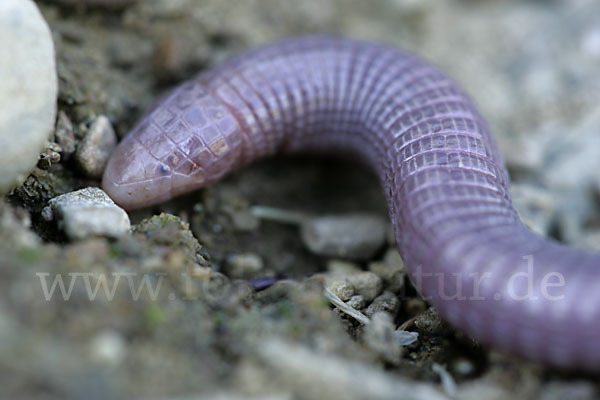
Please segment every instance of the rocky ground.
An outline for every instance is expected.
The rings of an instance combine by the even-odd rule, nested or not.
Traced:
[[[446,325],[411,287],[390,235],[383,195],[370,171],[341,160],[306,158],[265,160],[206,189],[159,206],[125,215],[94,189],[71,193],[78,189],[98,186],[103,164],[114,145],[166,88],[247,48],[290,35],[329,32],[387,42],[416,52],[443,68],[468,91],[490,123],[512,174],[515,205],[531,229],[573,245],[600,250],[600,19],[600,4],[589,0],[556,1],[314,0],[48,0],[36,2],[50,28],[55,47],[58,76],[58,115],[50,143],[45,144],[33,173],[0,201],[0,397],[36,399],[82,398],[257,399],[425,399],[596,398],[600,390],[596,376],[555,370],[489,351]],[[345,232],[343,243],[331,242],[331,231]],[[0,134],[17,139],[22,128]],[[15,161],[2,156],[3,171]],[[0,105],[12,100],[0,93]],[[6,24],[0,34],[15,28]]]

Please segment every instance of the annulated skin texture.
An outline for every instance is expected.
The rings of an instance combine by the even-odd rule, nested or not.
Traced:
[[[204,186],[257,159],[277,153],[328,152],[354,156],[370,165],[378,174],[386,196],[399,250],[418,289],[450,323],[494,348],[553,365],[586,370],[600,370],[600,256],[573,249],[536,235],[523,225],[511,203],[507,171],[486,124],[464,92],[439,70],[414,56],[390,47],[346,39],[320,36],[294,39],[249,51],[179,86],[139,123],[118,147],[105,172],[103,186],[117,203],[128,209],[143,207]]]

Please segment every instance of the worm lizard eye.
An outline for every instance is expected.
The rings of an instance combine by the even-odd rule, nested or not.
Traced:
[[[158,168],[158,172],[162,175],[166,175],[170,173],[171,172],[171,168],[167,165],[163,163],[161,163]]]

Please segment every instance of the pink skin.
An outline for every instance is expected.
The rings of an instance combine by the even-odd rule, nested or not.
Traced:
[[[377,172],[386,195],[398,247],[416,287],[449,322],[492,347],[535,360],[562,367],[600,370],[600,256],[570,248],[533,234],[521,222],[510,201],[508,174],[487,126],[467,96],[446,76],[417,57],[386,46],[329,37],[309,37],[291,40],[250,51],[178,87],[139,123],[117,148],[106,169],[102,187],[119,204],[128,209],[144,207],[208,185],[229,172],[262,157],[281,152],[327,152],[348,154],[366,162]]]
[[[231,115],[227,108],[207,94],[199,85],[189,82],[176,89],[155,109],[147,115],[131,133],[122,141],[114,152],[105,170],[103,178],[103,188],[117,203],[126,209],[135,209],[162,202],[183,193],[189,192],[202,187],[218,179],[228,170],[232,168],[232,164],[239,156],[239,150],[230,148],[229,144],[235,144],[236,140],[224,141],[222,134],[240,135],[237,121]],[[169,121],[173,114],[168,110],[180,110],[180,119],[171,123],[166,131],[162,131],[159,124],[164,120]],[[181,111],[182,105],[189,101],[194,106]]]

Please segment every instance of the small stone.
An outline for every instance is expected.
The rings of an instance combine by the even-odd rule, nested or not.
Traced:
[[[382,262],[374,262],[369,265],[369,270],[375,273],[383,279],[387,289],[395,293],[400,291],[404,288],[404,284],[406,275],[406,269],[403,261],[396,249],[389,249],[386,253]]]
[[[384,291],[382,294],[375,298],[371,304],[367,308],[363,313],[369,317],[370,317],[378,313],[383,312],[389,313],[394,319],[397,314],[400,307],[400,301],[396,295],[389,291]]]
[[[221,207],[223,211],[228,214],[236,230],[241,231],[253,231],[257,229],[260,222],[258,218],[254,216],[248,207],[235,207],[231,205],[225,205]]]
[[[284,379],[286,392],[281,398],[290,398],[289,391],[302,394],[301,398],[312,399],[418,399],[439,400],[448,398],[429,382],[423,383],[394,374],[379,368],[374,368],[371,363],[357,361],[322,350],[326,346],[321,344],[319,349],[314,345],[299,345],[297,341],[284,341],[273,335],[267,335],[255,344],[253,351],[258,357],[260,362],[268,367],[270,376],[276,374]],[[352,348],[347,352],[354,352]]]
[[[361,310],[365,307],[366,303],[365,298],[361,295],[354,295],[345,303],[349,305],[349,306],[357,310]]]
[[[57,79],[54,48],[51,32],[34,2],[30,0],[1,0],[0,5],[0,47],[1,51],[0,66],[0,127],[0,194],[8,192],[12,187],[23,181],[38,162],[39,154],[44,148],[53,129],[56,113]]]
[[[597,26],[584,33],[581,43],[582,50],[590,56],[597,59],[600,59],[600,26]]]
[[[507,135],[509,137],[503,138],[508,144],[504,147],[511,150],[503,153],[505,155],[507,165],[511,172],[517,174],[526,174],[538,170],[542,167],[544,160],[544,152],[542,147],[539,142],[539,138],[531,136],[525,136],[511,137]]]
[[[405,304],[404,309],[407,314],[411,316],[415,316],[420,314],[426,311],[428,306],[427,305],[422,299],[418,298],[411,298],[407,300]]]
[[[553,194],[539,187],[526,184],[511,184],[511,196],[515,207],[524,223],[535,232],[541,235],[548,235],[551,226],[556,216],[558,205]]]
[[[90,343],[90,350],[93,358],[97,361],[111,365],[117,365],[123,360],[126,349],[126,345],[122,336],[116,332],[112,331],[104,331],[95,336]]]
[[[343,301],[349,300],[354,294],[355,289],[354,288],[347,279],[343,279],[339,280],[335,280],[327,284],[326,287]]]
[[[464,358],[458,358],[452,362],[451,367],[452,373],[464,376],[469,376],[475,373],[476,369],[474,363],[468,359]]]
[[[152,64],[154,77],[159,83],[164,84],[172,83],[174,81],[179,77],[182,71],[184,58],[178,42],[175,36],[170,35],[159,40],[154,49],[153,60]]]
[[[226,264],[228,275],[233,278],[249,278],[254,276],[264,268],[264,263],[262,259],[259,255],[252,253],[245,253],[243,254],[234,254],[227,257]]]
[[[350,283],[354,288],[356,293],[364,296],[366,302],[370,302],[371,301],[380,294],[383,288],[383,283],[380,277],[375,274],[371,272],[363,272],[348,276],[347,278]]]
[[[57,143],[49,143],[47,147],[43,150],[39,157],[38,163],[37,164],[38,168],[45,170],[49,169],[52,165],[60,162],[61,158],[60,153],[63,151]]]
[[[260,292],[255,295],[256,300],[264,304],[275,303],[288,298],[299,287],[299,283],[294,281],[288,280],[282,280],[275,283],[266,289]]]
[[[117,143],[117,138],[109,119],[105,116],[99,116],[92,123],[80,144],[76,154],[76,159],[82,170],[91,178],[100,178],[111,154]]]
[[[382,359],[395,365],[399,362],[404,350],[400,343],[397,339],[395,333],[395,327],[393,323],[393,318],[388,314],[384,312],[379,312],[372,315],[370,324],[366,325],[363,338],[367,347],[376,352]]]
[[[431,336],[446,336],[453,330],[447,323],[442,320],[440,316],[435,309],[429,308],[427,311],[419,315],[415,320],[414,325],[422,332]]]
[[[344,277],[349,275],[358,273],[362,272],[359,266],[353,263],[345,261],[333,259],[328,261],[326,267],[329,275],[336,277]]]
[[[89,7],[100,8],[114,11],[123,9],[138,1],[139,0],[54,0],[55,2],[66,5],[70,6],[83,7]]]
[[[513,398],[515,398],[515,394],[511,392],[510,387],[504,387],[495,382],[481,379],[482,380],[466,381],[459,386],[456,398],[467,400],[478,400],[482,399],[497,400],[503,400]]]
[[[57,220],[59,226],[71,240],[82,239],[91,236],[100,236],[119,237],[130,231],[130,222],[127,213],[115,204],[106,193],[99,188],[89,187],[80,190],[61,195],[50,200],[49,204],[41,213],[46,220]]]
[[[589,400],[598,399],[598,391],[591,382],[583,380],[576,380],[572,381],[560,382],[561,381],[550,382],[542,388],[541,392],[538,398],[542,400],[557,400],[561,399],[580,400]]]
[[[61,150],[62,157],[65,159],[69,159],[74,153],[76,149],[76,145],[73,124],[64,111],[60,110],[58,114],[56,127],[55,131],[54,136],[56,143],[60,146]]]
[[[582,243],[583,247],[592,251],[600,251],[600,229],[593,230],[589,230],[585,231],[584,235],[584,239]]]
[[[381,247],[385,241],[386,233],[385,221],[377,216],[354,214],[342,216],[327,216],[307,219],[301,226],[301,235],[304,243],[310,251],[316,254],[329,257],[338,257],[358,260],[371,258]]]

